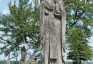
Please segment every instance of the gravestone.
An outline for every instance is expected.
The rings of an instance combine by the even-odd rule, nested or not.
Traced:
[[[63,0],[41,0],[40,3],[40,34],[41,42],[42,50],[43,64],[62,64],[66,63],[64,61],[64,55],[63,55],[65,51],[65,35],[66,21],[66,14],[64,6],[64,4]]]
[[[7,60],[6,59],[6,64],[10,64],[10,53]]]
[[[24,45],[21,49],[21,64],[26,64],[26,60],[27,52],[25,47]]]

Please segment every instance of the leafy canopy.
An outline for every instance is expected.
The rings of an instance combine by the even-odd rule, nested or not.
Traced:
[[[39,17],[38,2],[38,0],[32,0],[33,2],[28,1],[30,0],[19,0],[18,6],[16,0],[15,1],[13,5],[10,1],[8,8],[9,6],[9,11],[11,12],[7,15],[1,15],[0,20],[0,26],[1,24],[0,30],[2,33],[0,37],[0,39],[1,43],[5,45],[5,46],[1,48],[2,51],[6,53],[6,55],[8,55],[10,51],[14,51],[14,49],[18,50],[20,49],[20,45],[24,43],[28,45],[29,48],[33,48],[33,47],[37,48],[39,45],[39,35],[38,37],[39,33],[39,27],[38,23]]]
[[[93,0],[91,0],[87,2],[87,0],[64,0],[66,9],[67,17],[67,28],[66,26],[67,32],[66,31],[67,37],[67,41],[70,47],[70,52],[68,54],[68,59],[77,60],[88,60],[92,59],[92,51],[90,46],[88,45],[89,39],[92,35],[91,28],[92,30],[93,22],[93,17],[92,19],[93,15]]]

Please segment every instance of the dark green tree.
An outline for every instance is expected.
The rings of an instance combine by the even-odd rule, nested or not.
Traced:
[[[89,39],[92,35],[91,28],[92,30],[93,22],[93,17],[92,19],[93,11],[93,6],[92,8],[93,4],[93,0],[88,0],[90,1],[84,0],[77,0],[79,1],[75,0],[64,0],[65,4],[65,6],[67,14],[67,28],[66,26],[67,31],[66,33],[67,37],[67,41],[70,47],[70,52],[68,54],[68,59],[71,59],[77,62],[77,63],[74,64],[80,64],[80,62],[78,61],[84,60],[88,60],[92,59],[92,51],[90,46],[88,45]]]
[[[91,47],[87,44],[88,42],[85,38],[84,40],[84,35],[86,35],[81,33],[82,31],[81,27],[77,27],[74,31],[73,29],[71,36],[70,34],[71,38],[70,36],[68,40],[70,40],[68,41],[72,43],[69,43],[70,47],[70,52],[69,52],[67,57],[68,59],[72,59],[74,61],[73,64],[75,63],[76,64],[81,64],[81,60],[85,61],[90,60],[92,59],[92,55],[93,55]]]
[[[24,43],[27,44],[29,48],[37,48],[39,45],[39,23],[38,25],[39,16],[38,1],[39,0],[31,0],[34,2],[29,2],[29,0],[19,0],[19,3],[17,4],[16,0],[15,1],[13,5],[10,1],[8,8],[9,6],[9,11],[11,12],[7,15],[1,15],[0,18],[0,23],[1,27],[0,25],[0,30],[2,33],[0,37],[0,39],[1,43],[5,45],[5,46],[1,48],[2,52],[5,52],[5,55],[7,55],[12,51],[14,51],[14,49],[18,50],[20,49],[20,45]]]

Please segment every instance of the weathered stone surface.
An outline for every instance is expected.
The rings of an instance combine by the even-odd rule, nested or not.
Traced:
[[[64,64],[63,55],[65,51],[65,33],[66,19],[66,12],[65,12],[63,0],[42,0],[40,4],[40,29],[41,33],[40,31],[41,37],[42,52],[43,60],[43,64]]]

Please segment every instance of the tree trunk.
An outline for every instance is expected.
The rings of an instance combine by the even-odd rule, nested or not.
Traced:
[[[81,60],[80,59],[78,64],[81,64]]]
[[[73,64],[81,64],[81,60],[77,60],[75,61],[74,59]]]

